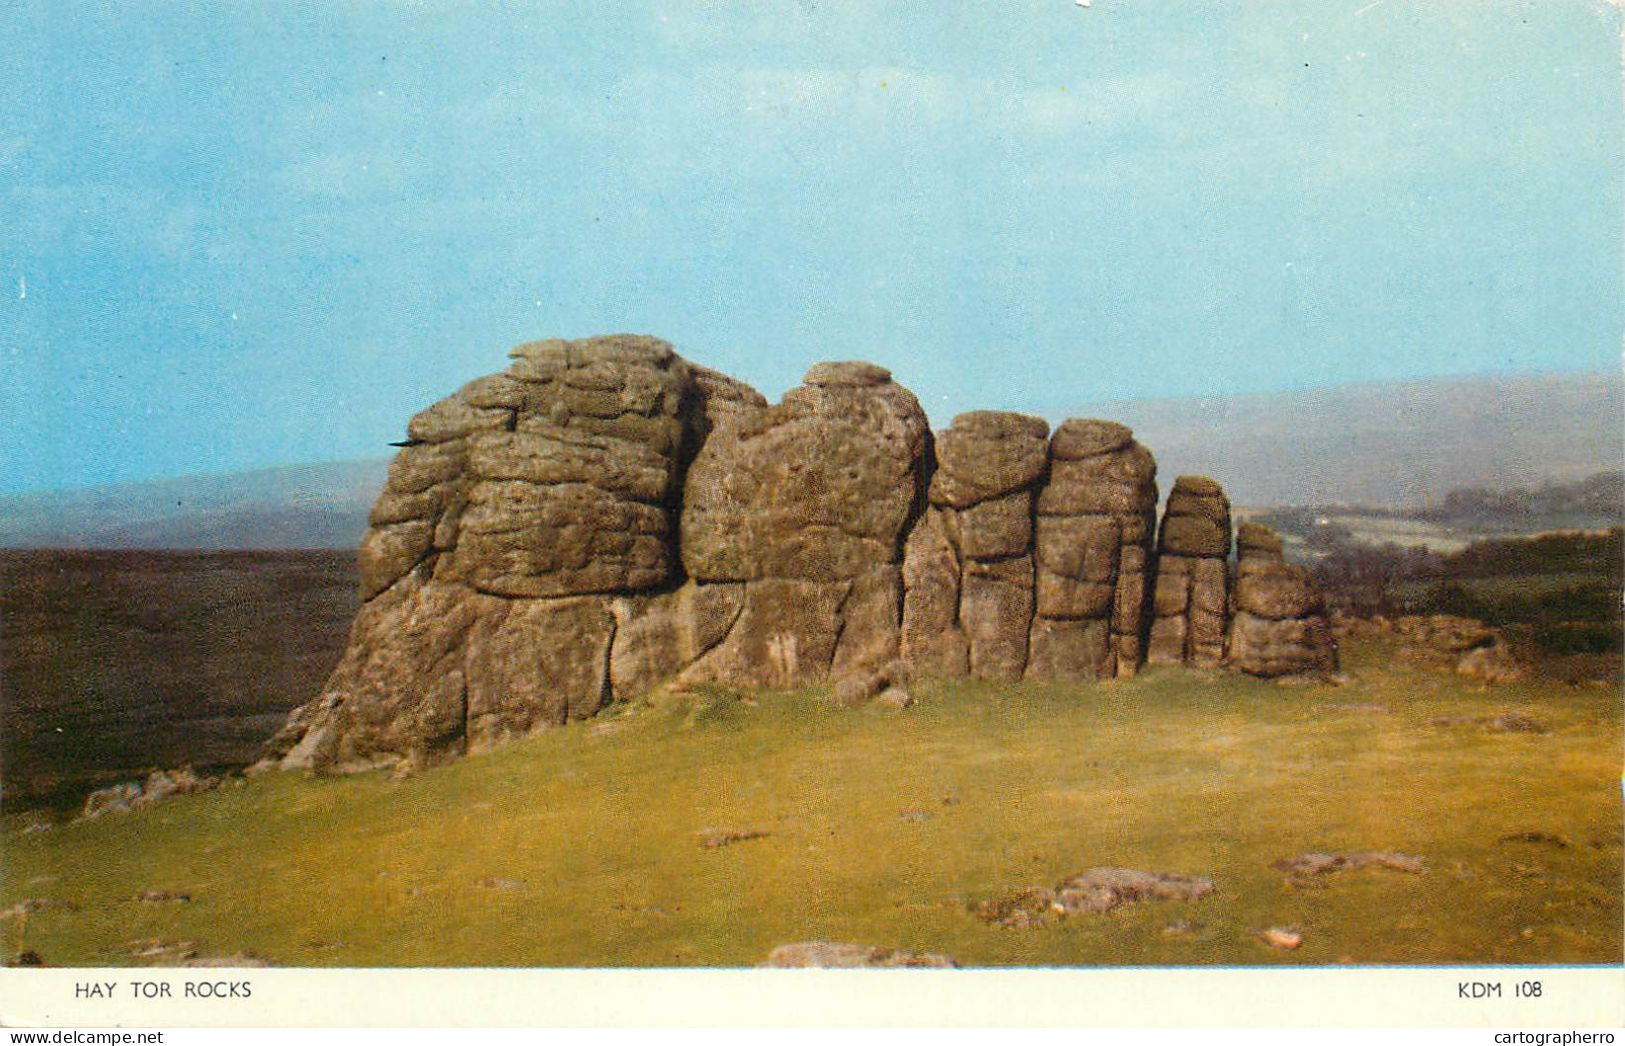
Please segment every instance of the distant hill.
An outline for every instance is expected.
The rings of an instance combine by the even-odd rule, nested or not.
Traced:
[[[1156,455],[1164,490],[1178,473],[1202,473],[1223,481],[1234,503],[1252,506],[1329,503],[1420,506],[1460,488],[1525,488],[1579,480],[1620,466],[1625,450],[1625,384],[1617,374],[1557,374],[1510,377],[1446,379],[1354,385],[1277,394],[1071,405],[1051,418],[1082,414],[1123,420]]]
[[[1576,481],[1620,466],[1625,435],[1625,383],[1616,375],[1580,374],[1381,383],[1277,394],[1071,405],[1044,412],[1055,422],[1069,415],[1113,418],[1126,422],[1156,455],[1164,491],[1180,473],[1206,473],[1223,482],[1238,506],[1361,504],[1416,507],[1439,501],[1452,491],[1473,487],[1494,491]],[[280,468],[77,490],[0,497],[0,547],[135,548],[354,548],[362,535],[368,510],[386,476],[388,462],[378,459]]]
[[[364,533],[368,511],[387,477],[387,459],[296,465],[224,475],[185,477],[149,482],[0,497],[0,547],[200,549],[355,548]]]

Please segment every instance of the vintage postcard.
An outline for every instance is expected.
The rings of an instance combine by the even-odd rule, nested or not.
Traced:
[[[372,0],[120,4],[22,0],[3,11],[0,247],[0,1024],[20,1025],[861,1024],[1615,1026],[1625,1021],[1621,673],[1625,438],[1622,9],[1604,0],[1010,1],[994,3]]]

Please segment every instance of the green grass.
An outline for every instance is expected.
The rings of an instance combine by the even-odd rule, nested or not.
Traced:
[[[278,773],[136,813],[22,833],[28,815],[6,818],[0,907],[27,897],[59,897],[78,906],[3,924],[6,952],[27,946],[59,965],[129,965],[126,941],[154,937],[195,941],[204,954],[250,953],[282,965],[751,965],[780,942],[826,939],[945,953],[968,965],[1260,964],[1621,962],[1621,728],[1618,692],[1538,681],[1478,690],[1446,673],[1393,666],[1384,647],[1345,651],[1356,682],[1340,687],[1283,687],[1236,677],[1160,669],[1108,686],[919,684],[917,708],[836,710],[823,692],[716,695],[636,710],[609,730],[572,726],[398,781],[377,774],[331,780]],[[1211,876],[1217,893],[1197,902],[1135,905],[1034,929],[984,925],[967,905],[1102,864]],[[1424,856],[1426,875],[1357,870],[1306,888],[1286,884],[1270,862],[1304,852],[1369,849]],[[1543,735],[1427,725],[1430,717],[1489,715],[1518,711],[1547,725]],[[1297,952],[1271,951],[1252,935],[1266,926],[1296,926],[1305,936]],[[713,849],[703,847],[705,829],[761,830],[768,836]],[[149,904],[128,899],[146,888],[190,891],[191,904]],[[1500,841],[1523,831],[1561,837],[1568,845]],[[1385,705],[1386,714],[1328,707]],[[493,876],[518,888],[480,885]]]

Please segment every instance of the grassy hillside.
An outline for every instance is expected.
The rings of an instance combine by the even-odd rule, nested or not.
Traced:
[[[288,965],[748,965],[785,941],[827,939],[945,953],[966,964],[1617,962],[1621,960],[1621,723],[1617,692],[1537,680],[1484,691],[1445,673],[1396,666],[1385,648],[1356,646],[1345,654],[1356,681],[1340,687],[1285,687],[1231,676],[1158,669],[1114,685],[919,686],[917,708],[836,710],[822,693],[705,694],[550,733],[399,781],[378,774],[332,780],[275,774],[132,814],[25,831],[40,813],[6,818],[0,908],[33,897],[71,902],[4,924],[6,950],[34,949],[50,964],[129,965],[132,940],[189,941],[201,955],[250,954]],[[1103,864],[1211,876],[1217,891],[1205,900],[1140,904],[1029,929],[984,924],[968,906]],[[1291,885],[1271,863],[1306,851],[1396,851],[1425,859],[1423,875],[1367,868]],[[1504,711],[1539,720],[1545,733],[1494,732],[1478,724],[1432,725],[1434,717],[1488,717]],[[1252,935],[1274,925],[1302,931],[1301,949],[1275,951]],[[187,892],[190,903],[133,901],[151,889]]]

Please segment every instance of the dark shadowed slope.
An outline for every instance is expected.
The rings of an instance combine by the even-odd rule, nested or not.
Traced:
[[[6,811],[39,803],[74,803],[93,786],[137,777],[154,768],[190,765],[202,768],[249,763],[291,708],[315,695],[343,648],[350,620],[358,606],[353,553],[325,550],[206,552],[34,550],[0,552],[0,772]]]

